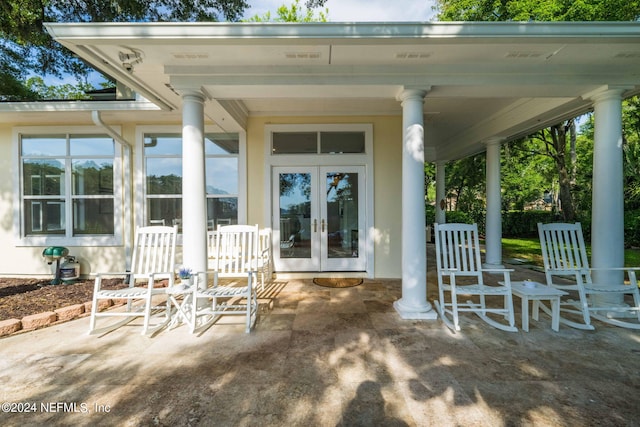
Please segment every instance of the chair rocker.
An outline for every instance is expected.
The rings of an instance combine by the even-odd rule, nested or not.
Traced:
[[[230,225],[218,227],[215,238],[215,254],[210,260],[214,262],[213,277],[213,286],[208,288],[207,277],[207,272],[199,272],[196,277],[192,302],[192,333],[206,329],[214,323],[223,315],[245,315],[245,333],[250,332],[257,318],[258,302],[254,283],[259,269],[259,234],[258,225]],[[219,278],[237,278],[239,282],[226,285],[218,285]],[[205,304],[203,299],[211,302]]]
[[[538,228],[547,285],[566,291],[578,292],[579,301],[564,297],[561,301],[561,313],[560,322],[572,327],[580,329],[593,330],[592,318],[620,327],[640,329],[640,295],[636,273],[640,268],[590,268],[587,256],[582,229],[580,223],[554,223],[546,224],[538,223]],[[613,277],[605,283],[592,283],[591,271],[611,271]],[[607,297],[632,295],[634,306],[621,306],[607,301]],[[575,315],[582,318],[582,323],[562,317],[562,313]],[[557,277],[572,279],[566,283],[558,283]],[[622,320],[618,316],[634,317],[634,322]],[[624,284],[624,272],[626,272],[630,284]],[[549,308],[542,304],[541,308],[548,313]]]
[[[159,226],[137,227],[134,243],[131,266],[131,270],[126,272],[119,272],[97,273],[95,281],[89,334],[106,333],[130,322],[137,317],[144,317],[142,333],[144,335],[155,332],[168,323],[170,316],[170,305],[168,300],[161,306],[154,307],[152,300],[155,296],[165,295],[165,287],[156,287],[159,281],[168,280],[168,286],[173,286],[177,227]],[[124,276],[128,287],[121,289],[103,289],[102,284],[103,278]],[[100,301],[111,299],[126,300],[126,307],[124,311],[117,309],[100,312],[99,305]],[[98,317],[121,317],[125,319],[113,324],[97,329],[96,324]],[[150,319],[153,311],[163,309],[165,316],[164,321],[150,328]]]
[[[433,301],[444,323],[454,331],[460,331],[459,320],[459,312],[471,312],[476,314],[489,325],[508,332],[516,332],[510,278],[511,269],[483,269],[481,263],[481,255],[478,235],[477,224],[435,224],[435,237],[437,272],[439,291],[439,301]],[[502,284],[494,285],[484,284],[483,273],[502,273],[504,277]],[[487,297],[502,297],[502,306],[487,306]],[[501,315],[508,323],[498,322],[487,314]],[[473,283],[469,284],[457,284],[460,277],[466,282],[471,278]],[[465,302],[459,302],[460,297],[473,297]],[[449,299],[444,298],[448,293]]]

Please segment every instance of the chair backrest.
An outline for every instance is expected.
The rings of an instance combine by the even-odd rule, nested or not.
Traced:
[[[482,276],[481,257],[478,233],[477,224],[460,224],[456,223],[440,224],[435,223],[436,261],[439,281],[442,275],[448,275],[454,269],[456,275],[465,276],[477,276],[479,283],[482,283]]]
[[[271,258],[271,242],[272,236],[271,229],[266,228],[259,231],[259,256]]]
[[[173,273],[175,265],[175,255],[177,232],[177,226],[147,226],[145,227],[138,227],[136,230],[132,255],[131,272],[134,277],[145,275],[151,273],[168,273],[160,277],[168,276]]]
[[[227,277],[241,276],[251,271],[256,271],[258,264],[259,238],[259,229],[257,224],[255,225],[235,225],[219,226],[214,238],[215,242],[214,263],[214,268],[220,277],[229,276]]]
[[[538,229],[545,271],[548,283],[551,283],[551,275],[569,275],[584,274],[588,271],[589,267],[588,259],[584,242],[581,225],[578,221],[577,223],[552,223],[546,224],[538,223]],[[585,279],[590,281],[590,276],[586,274]]]

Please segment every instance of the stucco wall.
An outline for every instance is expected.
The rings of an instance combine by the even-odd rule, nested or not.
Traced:
[[[249,120],[247,132],[247,223],[268,226],[269,215],[265,211],[266,197],[271,197],[265,184],[265,124],[330,124],[357,123],[373,125],[374,167],[374,208],[375,226],[374,234],[375,256],[375,277],[396,278],[401,276],[400,216],[401,196],[401,117],[377,117],[253,117]],[[5,249],[0,259],[0,276],[51,275],[53,270],[41,257],[43,247],[27,247],[18,245],[14,228],[14,204],[13,188],[19,169],[14,159],[13,125],[0,124],[0,177],[5,176],[0,181],[0,241]],[[102,247],[69,247],[71,254],[78,257],[81,262],[83,274],[124,269],[126,259],[123,245]],[[135,169],[131,175],[132,195],[126,203],[138,200],[137,196],[135,164],[136,125],[122,124],[123,137],[133,145],[131,162]],[[134,202],[130,209],[129,226],[133,230],[138,208]],[[178,248],[177,261],[181,261],[181,248]],[[86,126],[90,122],[68,124]]]

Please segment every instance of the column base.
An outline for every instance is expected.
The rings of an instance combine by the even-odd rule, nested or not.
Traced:
[[[483,263],[482,268],[485,269],[503,269],[506,267],[502,264],[493,264]],[[487,272],[490,274],[491,274],[491,272]],[[503,273],[498,273],[501,274]]]
[[[436,311],[432,307],[430,303],[426,302],[425,307],[408,307],[403,304],[402,299],[394,301],[393,305],[395,309],[399,315],[403,320],[436,320],[438,316]]]
[[[629,305],[625,303],[618,304],[610,304],[610,310],[606,310],[595,312],[603,316],[610,319],[638,319],[638,315],[637,312],[631,311]]]

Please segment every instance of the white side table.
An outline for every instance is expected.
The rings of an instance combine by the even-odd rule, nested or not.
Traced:
[[[172,304],[176,309],[175,315],[172,314],[172,318],[169,327],[170,328],[175,326],[183,321],[192,327],[191,310],[190,312],[193,289],[194,285],[178,284],[176,286],[166,288],[166,292]]]
[[[540,301],[545,300],[549,300],[551,304],[552,316],[552,329],[557,332],[559,330],[560,310],[560,297],[567,294],[566,292],[540,283],[529,281],[518,281],[511,282],[512,294],[522,298],[522,327],[527,333],[529,330],[529,301],[533,301],[533,311],[532,316],[534,320],[538,320],[539,316],[539,309]]]

